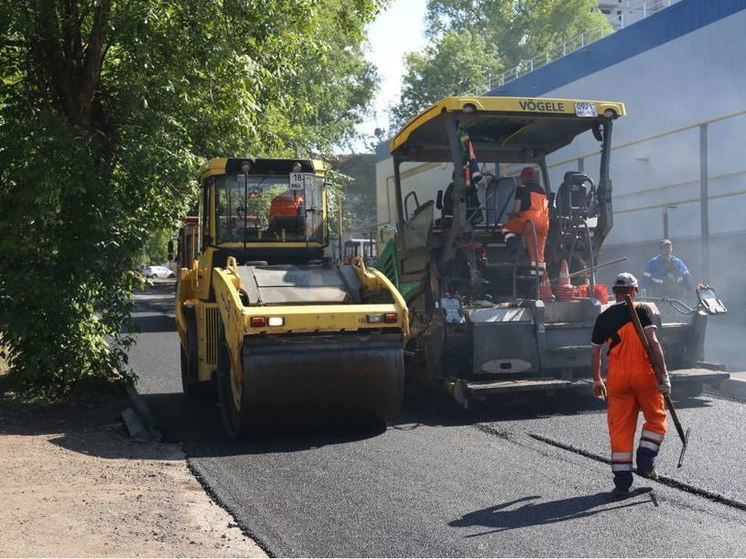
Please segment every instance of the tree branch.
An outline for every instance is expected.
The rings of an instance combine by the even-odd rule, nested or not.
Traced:
[[[78,113],[72,74],[69,62],[65,57],[63,49],[57,36],[59,27],[54,2],[49,0],[37,2],[35,18],[37,41],[32,41],[32,50],[36,65],[43,70],[42,80],[46,82],[57,99],[60,109],[70,120],[74,124],[78,124]]]
[[[76,74],[80,71],[79,67],[82,62],[82,48],[81,27],[82,21],[79,10],[77,0],[66,0],[65,5],[64,21],[62,23],[64,52],[65,56],[71,63]]]
[[[7,39],[3,39],[0,44],[4,48],[27,48],[30,46],[30,42],[22,40]]]
[[[100,73],[107,47],[106,28],[108,24],[111,8],[112,0],[96,0],[94,18],[85,52],[85,60],[80,78],[79,100],[82,120],[89,126],[91,122],[92,104],[99,82]]]

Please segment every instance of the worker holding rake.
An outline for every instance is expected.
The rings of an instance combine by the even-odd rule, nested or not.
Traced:
[[[622,497],[628,494],[633,478],[632,455],[639,411],[642,410],[645,420],[636,454],[637,474],[653,479],[658,478],[654,463],[667,429],[664,395],[669,393],[671,386],[663,354],[649,310],[645,305],[636,304],[635,309],[657,367],[663,374],[659,383],[625,302],[625,296],[632,298],[637,294],[638,286],[637,280],[632,274],[623,273],[616,277],[613,290],[617,302],[601,313],[596,319],[592,335],[592,370],[596,397],[608,399],[608,424],[611,446],[611,461],[615,487],[612,494]],[[600,377],[602,346],[608,344],[608,363],[607,386]]]

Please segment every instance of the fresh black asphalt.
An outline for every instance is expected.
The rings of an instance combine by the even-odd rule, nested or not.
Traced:
[[[140,377],[138,387],[150,405],[167,440],[182,442],[191,466],[214,497],[233,513],[240,525],[274,556],[746,556],[746,512],[736,507],[718,503],[695,492],[636,478],[634,494],[621,502],[610,498],[610,466],[582,454],[607,458],[608,446],[603,409],[593,398],[573,397],[499,403],[469,415],[455,410],[433,411],[413,394],[409,396],[401,417],[384,432],[364,432],[358,427],[344,425],[292,435],[282,434],[231,441],[223,434],[215,401],[186,401],[180,390],[178,343],[173,324],[173,292],[168,283],[137,296],[137,344],[131,352],[131,364]],[[696,489],[725,496],[736,504],[746,502],[744,455],[746,443],[746,408],[739,402],[703,397],[681,403],[679,415],[692,434],[683,469],[676,469],[680,446],[672,429],[659,459],[661,473]],[[561,441],[563,449],[543,440]]]

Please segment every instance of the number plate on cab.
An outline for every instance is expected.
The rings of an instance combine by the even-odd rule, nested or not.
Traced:
[[[290,173],[289,178],[289,184],[290,190],[295,190],[302,191],[313,186],[314,174],[310,173]]]
[[[581,117],[596,117],[598,116],[595,104],[587,102],[575,102],[575,108],[576,116]]]

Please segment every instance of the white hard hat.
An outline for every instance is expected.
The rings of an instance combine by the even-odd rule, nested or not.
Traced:
[[[619,274],[616,279],[613,285],[613,288],[619,287],[624,288],[638,287],[638,283],[637,279],[633,274],[624,272]]]

